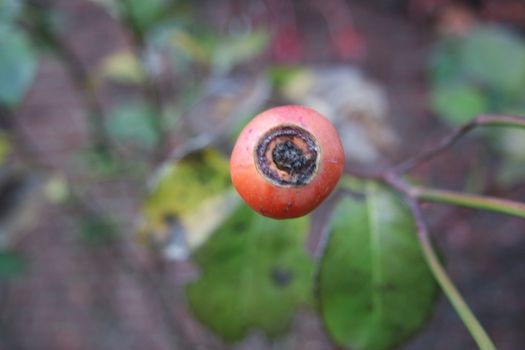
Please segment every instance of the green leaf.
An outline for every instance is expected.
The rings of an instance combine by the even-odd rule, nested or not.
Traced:
[[[437,43],[433,49],[430,57],[429,70],[432,84],[437,85],[448,84],[448,85],[460,82],[465,79],[463,69],[459,55],[462,46],[461,45],[462,42],[456,39],[446,38]]]
[[[0,103],[9,107],[13,107],[20,102],[32,82],[36,69],[36,58],[29,40],[24,33],[14,28],[4,26],[0,26]]]
[[[121,9],[129,19],[133,21],[142,34],[144,34],[163,17],[168,9],[169,1],[165,0],[150,0],[146,1],[142,0],[120,0]]]
[[[472,86],[466,85],[442,85],[433,89],[431,95],[431,105],[435,112],[446,122],[452,125],[460,125],[469,121],[478,114],[486,112],[488,108],[488,103],[485,97],[479,90]]]
[[[218,335],[229,341],[239,340],[246,336],[250,330],[257,329],[269,336],[275,336],[285,332],[298,306],[311,301],[313,263],[304,250],[304,240],[308,229],[307,218],[279,221],[262,217],[243,204],[212,236],[195,254],[195,260],[201,268],[201,278],[187,286],[187,294],[190,306],[196,317]]]
[[[106,178],[123,176],[124,173],[127,176],[131,174],[140,174],[149,171],[145,163],[135,160],[131,162],[121,157],[119,157],[107,150],[99,147],[90,147],[78,153],[77,158],[78,166],[84,171],[86,175],[94,176],[100,178]]]
[[[25,272],[27,267],[26,262],[22,256],[15,252],[3,250],[0,253],[0,281],[16,277]]]
[[[171,53],[175,55],[174,61],[181,64],[179,61],[196,61],[203,64],[208,64],[210,59],[210,53],[208,49],[198,36],[192,35],[192,33],[177,26],[165,28],[163,32],[159,30],[156,34],[160,37],[162,34],[165,38],[164,39],[168,44],[171,49]]]
[[[138,102],[130,102],[119,106],[114,109],[106,119],[106,127],[109,134],[115,141],[124,142],[134,144],[145,149],[150,149],[155,145],[158,140],[158,136],[154,126],[154,118],[159,118],[160,116],[154,114],[153,108],[146,103]]]
[[[282,88],[298,75],[299,75],[305,71],[304,67],[291,65],[289,66],[283,65],[279,65],[270,68],[267,73],[272,84],[277,90]]]
[[[6,23],[11,22],[17,18],[20,15],[24,2],[23,0],[0,0],[0,23]]]
[[[118,228],[115,221],[108,217],[96,215],[93,215],[84,217],[79,221],[80,237],[84,242],[92,246],[97,247],[103,246],[114,242],[118,237]]]
[[[473,78],[493,88],[508,92],[512,92],[519,93],[525,86],[525,44],[518,36],[500,27],[494,26],[484,26],[478,28],[471,33],[465,40],[462,47],[461,56],[462,65],[465,72]]]
[[[374,184],[370,183],[365,185],[365,196],[361,198],[345,197],[336,208],[327,249],[320,268],[319,295],[322,318],[329,333],[336,343],[345,348],[357,350],[373,350],[390,349],[402,343],[423,325],[433,308],[437,293],[436,284],[424,258],[417,239],[414,223],[403,202],[392,194]]]
[[[217,42],[214,48],[213,55],[213,65],[215,70],[221,73],[227,72],[235,66],[251,59],[260,54],[265,48],[269,40],[269,36],[266,30],[260,29],[243,33],[239,33],[222,39]]]
[[[226,216],[234,210],[237,203],[236,197],[230,195],[231,189],[231,183],[229,173],[229,163],[220,153],[212,149],[205,149],[191,153],[178,161],[167,164],[158,171],[152,191],[145,202],[143,211],[144,223],[139,236],[142,241],[163,244],[171,241],[174,234],[185,235],[184,240],[192,248],[202,244],[214,228],[222,222]],[[174,231],[174,225],[179,225],[179,232]]]

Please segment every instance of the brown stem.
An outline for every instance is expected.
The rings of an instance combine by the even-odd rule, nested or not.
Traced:
[[[417,189],[411,186],[396,173],[391,171],[386,171],[383,177],[383,182],[398,191],[407,203],[414,219],[417,234],[423,254],[432,273],[443,291],[476,342],[479,348],[483,350],[495,350],[494,344],[461,295],[447,273],[433,249],[428,228],[425,221],[418,199],[418,194]]]
[[[441,287],[443,291],[476,342],[479,348],[483,350],[495,350],[496,348],[484,329],[470,309],[457,289],[439,260],[432,246],[428,228],[425,222],[421,208],[417,200],[409,193],[402,193],[408,204],[414,218],[418,237],[425,258],[429,267],[438,283]]]
[[[470,122],[455,130],[430,149],[426,150],[415,156],[393,167],[391,171],[400,174],[408,172],[418,166],[430,160],[439,154],[451,147],[462,137],[470,131],[477,127],[484,126],[495,126],[512,127],[525,128],[525,118],[516,116],[506,115],[479,115]]]

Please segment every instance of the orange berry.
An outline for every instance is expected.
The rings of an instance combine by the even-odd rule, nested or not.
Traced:
[[[307,214],[317,207],[333,190],[342,174],[344,163],[344,153],[339,136],[335,128],[328,119],[312,109],[302,106],[289,105],[270,109],[256,116],[241,132],[232,152],[230,163],[230,172],[233,185],[244,200],[251,208],[265,216],[280,219],[299,217]]]

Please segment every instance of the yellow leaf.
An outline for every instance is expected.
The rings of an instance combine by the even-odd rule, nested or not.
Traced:
[[[1,132],[3,133],[0,133],[0,166],[4,164],[7,160],[11,152],[12,146],[11,147],[11,142],[9,136],[5,133]]]
[[[50,178],[47,182],[44,187],[44,194],[51,202],[56,203],[62,203],[68,198],[69,194],[69,186],[66,179],[63,177],[58,175]]]
[[[169,251],[168,255],[172,258],[185,258],[188,252],[203,243],[212,231],[228,214],[236,205],[237,197],[231,189],[228,160],[217,151],[213,149],[205,149],[190,154],[178,161],[164,165],[158,172],[151,192],[144,202],[142,221],[138,234],[138,238],[142,243]]]
[[[201,63],[205,64],[209,62],[209,55],[203,47],[197,40],[187,33],[183,31],[177,30],[172,33],[170,37],[170,44],[175,48],[181,50],[184,54],[193,59]]]
[[[99,67],[98,74],[99,78],[108,78],[118,82],[135,84],[143,82],[145,77],[145,73],[140,61],[135,54],[127,50],[116,52],[110,55],[103,60]]]

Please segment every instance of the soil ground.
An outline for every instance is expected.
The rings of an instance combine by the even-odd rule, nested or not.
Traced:
[[[94,248],[78,240],[79,227],[75,208],[49,203],[38,193],[31,196],[34,207],[32,224],[18,231],[15,248],[27,259],[29,268],[24,276],[0,287],[0,350],[141,349],[333,349],[315,316],[305,312],[299,314],[287,339],[271,343],[255,334],[241,344],[225,345],[191,318],[184,299],[183,286],[193,272],[190,263],[165,262],[152,257],[127,236],[101,248]],[[525,344],[525,300],[522,292],[525,288],[525,221],[466,210],[454,210],[431,204],[426,209],[429,214],[432,231],[452,277],[500,349],[518,350]],[[391,107],[390,113],[393,127],[405,142],[391,161],[398,160],[439,139],[446,131],[427,110],[425,68],[433,38],[431,25],[410,20],[404,13],[366,1],[350,2],[353,20],[365,38],[368,50],[367,58],[360,65],[361,69],[385,88]],[[46,174],[62,174],[72,183],[86,184],[88,180],[76,164],[77,153],[93,141],[82,95],[66,69],[55,55],[47,54],[42,57],[35,82],[21,107],[16,113],[13,126],[21,153]],[[94,69],[102,58],[117,47],[130,47],[131,41],[128,34],[112,17],[92,2],[79,0],[54,0],[52,4],[72,17],[62,39],[89,69]],[[124,232],[132,232],[144,189],[143,179],[131,176],[89,184],[86,194],[96,210],[111,211],[118,219]],[[476,349],[474,343],[448,302],[442,296],[430,323],[403,349]],[[474,141],[465,141],[452,152],[417,170],[416,175],[428,176],[444,187],[454,188],[462,185],[465,173],[482,147]],[[109,83],[101,87],[98,98],[103,108],[110,108],[119,94],[135,92],[118,91]],[[305,11],[299,13],[298,23],[312,33],[325,24]],[[342,64],[329,54],[314,52],[306,55],[310,64]],[[525,190],[522,186],[511,194],[516,199],[525,199]],[[217,2],[202,2],[203,7],[216,6]]]

